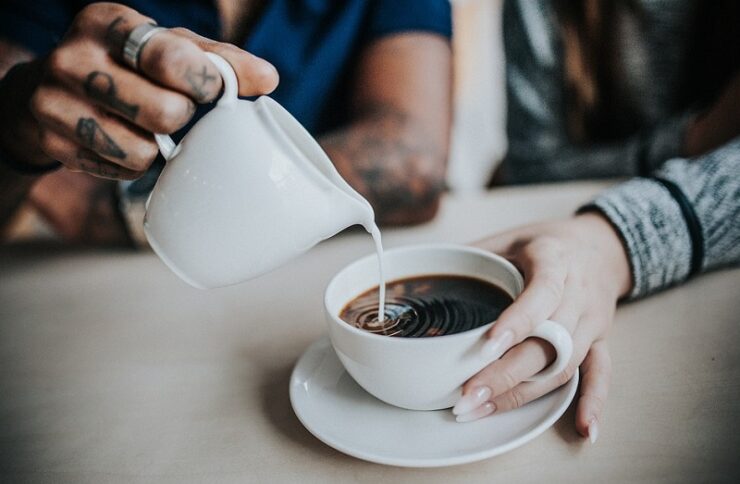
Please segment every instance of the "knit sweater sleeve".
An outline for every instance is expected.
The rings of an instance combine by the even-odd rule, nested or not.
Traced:
[[[694,159],[674,158],[665,163],[654,175],[675,184],[684,195],[699,222],[702,248],[694,248],[686,219],[677,200],[663,184],[651,178],[636,178],[616,186],[603,193],[585,208],[594,208],[602,212],[611,222],[620,234],[628,253],[634,283],[630,298],[640,297],[685,280],[689,276],[693,250],[704,250],[700,270],[705,271],[725,265],[740,263],[740,136],[715,151]]]

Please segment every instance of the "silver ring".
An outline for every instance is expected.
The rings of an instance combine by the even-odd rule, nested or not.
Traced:
[[[123,60],[131,67],[135,70],[138,70],[139,56],[141,51],[146,43],[156,34],[166,29],[153,24],[146,23],[138,26],[133,29],[126,40],[123,49]]]

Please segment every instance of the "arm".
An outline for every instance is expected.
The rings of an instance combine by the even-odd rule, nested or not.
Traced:
[[[686,279],[695,260],[695,269],[704,271],[724,265],[740,263],[740,141],[739,137],[710,153],[692,160],[677,158],[669,161],[654,175],[670,182],[680,193],[655,180],[638,178],[617,186],[599,197],[580,214],[567,220],[541,223],[518,228],[482,240],[477,245],[510,258],[522,271],[525,279],[525,290],[501,315],[487,336],[490,340],[481,348],[487,357],[496,360],[469,380],[463,387],[463,395],[452,411],[462,423],[519,407],[566,383],[580,366],[581,382],[575,420],[579,433],[595,442],[608,393],[611,365],[607,341],[618,299],[645,295]],[[572,359],[564,372],[551,380],[530,383],[525,380],[547,366],[553,358],[552,349],[537,338],[527,338],[534,326],[544,319],[558,321],[572,334],[574,346]],[[685,213],[687,208],[695,214],[695,223]],[[698,227],[698,235],[692,236],[690,227]],[[682,196],[685,203],[683,211],[678,203]]]
[[[449,42],[440,36],[426,33],[407,33],[394,35],[374,41],[363,53],[356,73],[354,93],[351,106],[353,120],[346,128],[330,133],[319,141],[344,178],[374,206],[378,223],[399,225],[426,222],[435,215],[444,186],[451,114],[451,54]]]
[[[611,221],[619,233],[627,250],[632,273],[633,286],[629,297],[639,297],[680,282],[689,277],[692,267],[692,257],[697,257],[697,270],[706,271],[723,265],[740,263],[740,177],[740,136],[720,148],[706,155],[692,159],[675,158],[666,163],[655,175],[670,182],[681,192],[677,195],[671,193],[665,185],[652,179],[638,178],[617,186],[598,197],[592,204]],[[696,218],[697,230],[693,237],[678,201],[683,197]]]

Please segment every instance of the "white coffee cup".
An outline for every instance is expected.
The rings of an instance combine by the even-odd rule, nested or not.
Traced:
[[[493,361],[481,352],[486,333],[496,321],[462,333],[434,337],[410,338],[383,336],[359,329],[341,320],[339,315],[344,307],[357,296],[378,284],[377,256],[373,254],[357,261],[342,269],[329,283],[325,293],[325,308],[331,342],[340,360],[350,375],[368,392],[383,401],[396,406],[416,410],[433,410],[452,407],[461,395],[461,384]],[[473,277],[495,284],[515,299],[523,291],[523,278],[516,268],[504,258],[478,248],[448,244],[428,244],[405,247],[386,251],[384,257],[387,281],[422,275],[457,275]],[[561,325],[552,321],[542,321],[530,336],[541,338],[552,344],[557,353],[557,358],[552,364],[529,380],[534,381],[551,378],[564,370],[572,354],[572,339],[568,331]]]
[[[287,111],[271,98],[264,96],[253,102],[237,99],[237,77],[228,62],[215,54],[206,53],[224,78],[224,91],[215,108],[195,124],[178,146],[166,135],[154,135],[167,162],[148,201],[144,225],[146,236],[153,250],[174,272],[191,285],[202,288],[220,287],[244,281],[271,270],[306,251],[317,243],[354,224],[372,225],[374,217],[371,206],[344,181],[317,142]]]

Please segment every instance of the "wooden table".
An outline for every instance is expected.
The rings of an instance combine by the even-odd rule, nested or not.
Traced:
[[[442,469],[409,469],[380,466],[348,457],[321,443],[303,428],[293,413],[288,398],[288,379],[294,363],[308,345],[323,334],[322,292],[330,277],[345,264],[372,250],[371,237],[353,230],[320,245],[305,256],[264,277],[234,287],[206,292],[187,287],[150,253],[66,248],[47,244],[18,245],[0,248],[0,482],[431,482],[731,482],[740,475],[740,270],[730,269],[705,275],[686,285],[619,308],[610,340],[614,363],[612,390],[596,446],[586,443],[574,432],[572,407],[554,427],[530,443],[510,453],[478,463]],[[480,197],[448,198],[437,221],[422,227],[384,232],[387,247],[423,241],[465,242],[520,223],[566,215],[605,186],[594,182],[505,189]]]

